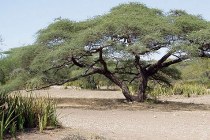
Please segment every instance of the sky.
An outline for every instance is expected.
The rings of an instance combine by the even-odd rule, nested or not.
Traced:
[[[7,50],[11,48],[18,47],[25,45],[32,44],[36,39],[36,34],[40,29],[44,28],[48,25],[53,22],[55,18],[61,17],[76,21],[81,21],[95,16],[104,14],[108,13],[111,8],[123,3],[135,2],[139,2],[144,4],[149,7],[153,8],[157,8],[167,12],[171,9],[181,9],[186,11],[189,13],[197,15],[202,15],[203,18],[210,21],[210,0],[148,0],[0,0],[0,34],[3,41],[0,45],[0,50],[2,51]]]

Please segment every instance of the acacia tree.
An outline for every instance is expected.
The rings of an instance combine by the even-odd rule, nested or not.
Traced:
[[[42,83],[38,88],[47,87],[53,85],[61,85],[65,83],[95,74],[103,75],[115,84],[120,88],[127,101],[143,101],[147,99],[146,90],[150,81],[169,84],[168,78],[178,78],[178,72],[169,66],[187,59],[192,56],[196,55],[209,54],[207,53],[200,53],[207,51],[202,43],[197,43],[198,32],[209,30],[209,23],[198,16],[190,15],[183,11],[175,10],[165,14],[161,11],[157,9],[152,9],[138,3],[131,3],[125,4],[112,8],[108,14],[84,21],[80,22],[75,22],[64,19],[60,19],[51,24],[46,28],[39,31],[36,43],[32,47],[36,54],[28,56],[30,59],[27,58],[27,66],[23,69],[32,75],[28,82],[31,83],[38,81]],[[159,52],[165,53],[160,56],[158,60],[151,60],[147,58],[152,56]],[[129,89],[129,85],[136,85],[136,93],[133,95]],[[72,74],[72,70],[77,72]]]

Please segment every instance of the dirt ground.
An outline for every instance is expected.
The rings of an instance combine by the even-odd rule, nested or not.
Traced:
[[[159,139],[164,140],[178,140],[182,139],[187,140],[210,140],[210,95],[199,96],[197,97],[186,98],[178,96],[168,97],[161,97],[162,102],[155,103],[151,102],[145,103],[136,103],[132,104],[124,102],[124,98],[120,92],[121,91],[97,91],[64,89],[60,88],[52,88],[48,90],[37,91],[32,94],[35,96],[49,96],[56,99],[58,102],[58,108],[57,110],[58,118],[62,125],[67,128],[57,131],[49,131],[44,134],[39,134],[33,133],[20,135],[20,139],[34,139],[34,137],[47,140],[72,139],[110,139],[123,140],[121,139],[132,140],[138,139],[149,140]],[[23,96],[29,93],[22,92]],[[48,134],[52,133],[52,137]],[[76,133],[77,135],[72,135]],[[76,130],[78,131],[71,131]]]
[[[107,99],[124,99],[124,97],[119,90],[114,91],[100,90],[78,90],[68,89],[64,89],[64,87],[54,87],[56,88],[51,88],[44,90],[38,90],[31,92],[31,94],[32,96],[47,97],[49,96],[55,98],[89,98],[87,99],[93,98],[102,99],[100,98]],[[22,95],[27,96],[30,94],[30,92],[20,91]]]
[[[88,131],[78,129],[74,129],[67,127],[65,128],[61,128],[48,130],[44,130],[44,132],[40,133],[39,131],[35,130],[31,130],[27,132],[22,132],[17,135],[16,138],[6,138],[6,140],[87,140],[85,139],[90,140],[88,139],[94,140],[99,139],[103,140],[104,138],[101,136],[95,134]]]
[[[210,112],[206,111],[175,111],[171,112],[149,111],[143,111],[109,110],[104,111],[96,110],[87,110],[64,108],[66,109],[59,109],[58,112],[60,115],[60,120],[65,127],[80,128],[96,133],[105,137],[108,139],[125,140],[155,140],[153,139],[162,140],[210,140]]]

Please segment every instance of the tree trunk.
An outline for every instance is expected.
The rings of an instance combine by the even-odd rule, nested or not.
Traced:
[[[146,98],[146,91],[148,80],[147,70],[146,69],[142,67],[142,65],[140,61],[140,57],[139,55],[135,55],[135,60],[134,64],[138,70],[139,72],[139,76],[138,74],[139,80],[139,86],[137,94],[137,96],[135,96],[134,100],[138,102],[142,102],[146,100],[147,96]]]
[[[147,99],[146,90],[148,82],[148,77],[144,76],[142,76],[140,80],[140,83],[138,91],[137,96],[135,99],[135,101],[142,102],[143,102]]]
[[[131,95],[127,85],[123,82],[122,82],[113,74],[109,72],[107,72],[103,75],[105,76],[109,79],[119,87],[121,88],[123,94],[128,102],[132,102],[134,100],[132,95]]]
[[[137,96],[132,96],[130,93],[128,86],[127,87],[126,83],[122,82],[116,77],[113,74],[109,73],[105,73],[107,74],[103,74],[118,86],[121,88],[123,94],[128,102],[134,102],[132,101],[142,102],[146,100],[147,99],[146,92],[147,85],[148,81],[148,77],[146,75],[142,75],[139,81],[140,81],[140,83],[138,91]]]
[[[134,102],[132,101],[142,102],[146,100],[147,98],[146,94],[146,90],[148,82],[148,76],[144,73],[142,73],[140,78],[139,81],[140,83],[138,91],[137,96],[135,96],[131,95],[128,87],[125,82],[121,82],[114,74],[110,73],[105,73],[104,75],[108,78],[118,86],[121,88],[123,94],[128,102]]]
[[[146,90],[148,82],[148,78],[147,75],[143,74],[142,74],[140,79],[139,81],[140,83],[138,91],[137,96],[133,96],[131,95],[128,87],[124,82],[120,82],[120,80],[112,74],[111,73],[107,73],[104,75],[108,78],[118,86],[122,89],[122,92],[128,102],[134,102],[132,101],[142,102],[146,100],[147,98],[146,94]]]
[[[122,87],[121,85],[122,92],[128,102],[130,102],[134,101],[134,99],[130,93],[130,92],[127,85],[123,83],[122,82]]]

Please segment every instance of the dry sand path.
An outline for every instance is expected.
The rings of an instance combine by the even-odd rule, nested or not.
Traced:
[[[73,109],[67,108],[69,109],[58,109],[59,119],[65,127],[69,127],[73,128],[82,129],[96,133],[105,137],[109,139],[124,140],[160,140],[210,140],[210,112],[206,111],[182,111],[168,112],[146,111],[136,111],[114,110],[106,110],[102,111],[96,110],[89,110]]]

